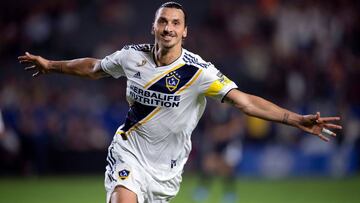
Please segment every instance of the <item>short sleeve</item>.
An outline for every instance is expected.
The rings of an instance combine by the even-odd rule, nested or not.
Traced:
[[[214,65],[211,64],[211,65],[204,69],[201,81],[200,87],[200,91],[207,96],[223,101],[223,99],[230,90],[237,88],[237,85],[227,77],[221,73],[218,69],[216,69]]]
[[[120,76],[125,76],[125,74],[122,63],[123,59],[125,56],[125,50],[123,49],[119,51],[117,51],[107,56],[103,59],[101,61],[101,67],[104,71],[112,76],[112,77],[117,78],[122,77]]]

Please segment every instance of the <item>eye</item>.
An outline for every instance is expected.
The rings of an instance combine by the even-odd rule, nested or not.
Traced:
[[[159,18],[158,20],[158,24],[166,24],[168,22],[163,18]]]

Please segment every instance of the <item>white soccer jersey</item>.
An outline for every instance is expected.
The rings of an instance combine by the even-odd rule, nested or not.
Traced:
[[[101,66],[104,71],[116,78],[123,76],[127,77],[127,87],[126,94],[130,107],[124,124],[118,128],[117,134],[125,132],[121,146],[124,150],[130,152],[138,162],[152,174],[155,179],[163,181],[169,180],[181,173],[191,150],[191,134],[203,113],[206,105],[206,95],[220,100],[232,89],[238,87],[210,63],[203,60],[200,56],[183,49],[180,57],[170,65],[158,67],[155,63],[153,56],[153,45],[128,45],[122,49],[104,58],[101,62]]]

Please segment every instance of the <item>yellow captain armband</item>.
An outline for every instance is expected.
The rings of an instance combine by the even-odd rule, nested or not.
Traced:
[[[212,83],[206,91],[205,94],[207,96],[214,96],[218,95],[219,92],[226,86],[232,82],[232,81],[225,76],[226,75],[221,75],[221,77]]]

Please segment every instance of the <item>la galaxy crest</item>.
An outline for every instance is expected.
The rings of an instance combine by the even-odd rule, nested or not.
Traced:
[[[166,86],[168,89],[168,90],[172,92],[173,91],[176,89],[180,82],[180,77],[175,71],[173,72],[168,74],[165,80],[166,82]]]
[[[123,180],[127,179],[130,174],[130,171],[125,169],[124,169],[118,172],[118,174],[120,179]]]

